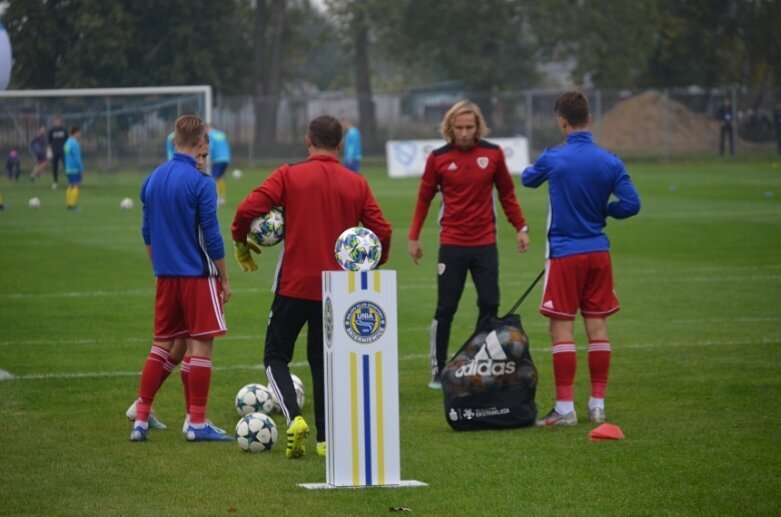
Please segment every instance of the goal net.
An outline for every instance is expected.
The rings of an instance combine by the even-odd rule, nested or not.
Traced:
[[[55,116],[60,116],[65,129],[78,126],[82,129],[81,146],[86,170],[90,172],[113,171],[123,169],[148,169],[166,160],[166,137],[173,130],[175,119],[183,113],[195,113],[209,123],[211,119],[212,97],[211,85],[199,86],[40,90],[20,90],[0,91],[0,151],[4,159],[12,148],[22,155],[23,166],[28,167],[34,163],[29,145],[40,126],[52,127]]]

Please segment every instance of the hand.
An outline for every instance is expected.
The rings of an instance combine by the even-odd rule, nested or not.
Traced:
[[[257,265],[251,255],[249,247],[247,243],[235,241],[234,244],[234,254],[237,261],[243,272],[249,272],[257,270]]]
[[[524,253],[528,251],[530,243],[528,232],[523,230],[517,231],[517,244],[519,253]]]
[[[423,251],[418,240],[414,240],[410,239],[408,242],[408,251],[413,260],[415,264],[418,264],[420,259],[423,257]]]
[[[262,253],[262,249],[260,245],[252,239],[248,238],[246,244],[249,249],[253,252],[257,254],[261,254]]]
[[[227,303],[230,298],[232,294],[232,290],[228,281],[229,280],[223,280],[222,283],[222,292],[221,294],[223,303]]]

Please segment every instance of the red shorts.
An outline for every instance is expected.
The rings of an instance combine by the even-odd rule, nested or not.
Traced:
[[[197,339],[206,339],[225,334],[227,330],[222,305],[222,285],[217,277],[157,277],[154,323],[154,338],[163,341],[169,341],[176,338],[189,337]]]
[[[614,291],[611,261],[609,252],[593,252],[549,259],[546,265],[545,283],[542,301],[540,305],[540,313],[547,317],[573,321],[579,308],[584,317],[602,318],[617,312],[620,307]]]

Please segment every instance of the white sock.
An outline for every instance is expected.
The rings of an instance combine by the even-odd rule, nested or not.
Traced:
[[[139,420],[135,420],[134,425],[134,427],[140,427],[144,429],[144,430],[148,430],[148,422],[141,421]]]
[[[590,397],[589,401],[588,406],[590,410],[597,408],[602,409],[604,410],[605,406],[604,398],[598,398]]]
[[[574,401],[561,401],[557,400],[555,406],[555,411],[560,415],[565,415],[574,411]]]

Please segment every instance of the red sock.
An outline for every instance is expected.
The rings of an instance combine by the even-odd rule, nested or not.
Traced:
[[[608,375],[611,357],[611,344],[607,341],[595,341],[589,343],[588,352],[588,358],[591,382],[591,397],[599,399],[604,399],[608,380]]]
[[[142,372],[139,393],[139,401],[137,405],[137,413],[136,420],[145,422],[148,421],[148,417],[151,406],[155,396],[160,386],[165,364],[169,358],[169,352],[163,348],[156,345],[152,345],[150,353],[146,361]]]
[[[187,414],[189,414],[189,385],[190,363],[191,356],[185,356],[181,364],[180,369],[180,373],[182,381],[184,394],[185,404],[185,409]]]
[[[201,424],[205,422],[206,408],[210,383],[212,363],[210,359],[203,357],[191,356],[190,361],[189,386],[189,395],[190,403],[189,408],[190,424]]]
[[[556,401],[574,401],[574,392],[573,388],[577,362],[576,359],[576,349],[574,343],[555,343],[552,349],[554,374],[556,390]]]
[[[178,362],[174,360],[169,356],[165,363],[163,367],[163,372],[161,376],[160,382],[160,386],[162,386],[166,380],[174,370],[178,364]]]

